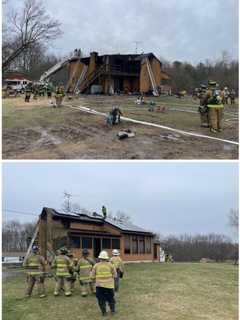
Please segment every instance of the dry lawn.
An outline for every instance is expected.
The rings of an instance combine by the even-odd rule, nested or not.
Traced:
[[[132,264],[126,266],[126,276],[122,281],[120,291],[116,296],[117,304],[117,313],[113,318],[117,320],[223,320],[238,320],[238,268],[230,264],[221,264],[213,263],[209,264],[191,263],[157,264],[150,264]],[[53,296],[54,280],[48,278],[46,282],[47,294],[46,299],[40,299],[35,295],[29,299],[23,298],[25,286],[23,275],[3,281],[3,320],[40,320],[44,319],[55,320],[77,319],[82,320],[95,320],[102,319],[94,295],[82,299],[78,283],[72,297],[68,298],[61,296],[57,298]]]

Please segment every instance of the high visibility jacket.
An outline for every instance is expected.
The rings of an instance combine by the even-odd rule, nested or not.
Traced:
[[[94,264],[95,263],[88,258],[89,259],[87,259],[83,257],[79,260],[78,264],[79,278],[80,281],[84,281],[89,282],[91,279],[91,274],[92,268]]]
[[[56,97],[64,97],[65,94],[63,89],[59,88],[55,90],[57,91],[55,93]]]
[[[220,109],[224,108],[224,106],[221,102],[219,103],[212,103],[211,101],[213,97],[213,91],[215,90],[208,90],[207,93],[206,98],[207,102],[207,106],[210,108]]]
[[[119,256],[113,256],[110,260],[110,262],[114,265],[115,269],[119,269],[122,273],[124,270],[124,268],[122,260]]]
[[[92,278],[95,279],[96,279],[96,287],[101,287],[105,288],[114,289],[114,278],[118,277],[117,276],[116,270],[112,263],[108,262],[100,262],[96,264],[95,264],[92,270]]]
[[[63,277],[71,277],[71,272],[72,274],[73,269],[71,261],[68,256],[62,255],[58,255],[55,259],[53,263],[53,268],[56,268],[56,276]]]
[[[24,266],[27,270],[27,274],[30,275],[42,275],[45,270],[45,259],[41,256],[37,254],[31,254],[27,259],[24,265]]]

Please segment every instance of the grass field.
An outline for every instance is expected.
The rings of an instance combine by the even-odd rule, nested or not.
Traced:
[[[200,121],[198,111],[198,102],[188,97],[181,99],[170,97],[148,98],[148,103],[152,98],[157,105],[166,107],[166,113],[154,112],[148,112],[148,105],[138,106],[134,103],[137,97],[125,96],[94,96],[88,95],[72,100],[65,99],[63,108],[52,108],[47,98],[42,98],[29,104],[25,103],[23,97],[3,99],[3,159],[10,159],[146,159],[233,159],[238,157],[238,147],[221,142],[182,135],[163,129],[146,126],[123,121],[121,125],[110,128],[106,126],[106,120],[101,116],[87,114],[79,110],[69,108],[69,106],[86,106],[107,113],[114,105],[118,105],[123,112],[124,116],[139,120],[145,121],[195,133],[216,136],[210,133],[208,129],[200,127]],[[226,106],[223,124],[223,132],[216,134],[218,138],[238,141],[238,104],[231,106]],[[117,140],[117,133],[121,128],[130,129],[136,133],[136,137],[122,141]]]
[[[190,263],[158,264],[135,264],[127,265],[124,279],[122,281],[120,291],[116,296],[117,306],[117,313],[113,318],[117,320],[238,320],[238,268],[230,264],[220,264],[214,263],[210,264]],[[22,275],[3,282],[3,320],[64,320],[68,319],[89,320],[102,319],[94,295],[83,299],[80,295],[80,290],[78,284],[72,297],[67,298],[63,296],[53,297],[54,280],[48,278],[46,283],[47,297],[41,300],[35,295],[29,299],[24,299],[25,279]]]

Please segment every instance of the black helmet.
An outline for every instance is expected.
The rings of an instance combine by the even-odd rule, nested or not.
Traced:
[[[68,252],[67,248],[65,247],[63,247],[59,249],[60,253],[63,254],[67,254]]]
[[[32,250],[34,253],[38,252],[39,249],[38,246],[34,245],[32,248]]]
[[[82,254],[85,255],[89,255],[89,253],[88,249],[84,248],[82,251]]]

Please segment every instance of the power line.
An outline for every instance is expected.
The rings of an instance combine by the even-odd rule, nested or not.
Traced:
[[[31,215],[37,217],[37,215],[32,213],[23,211],[8,209],[4,209],[3,212],[8,213],[13,213],[23,215]]]

